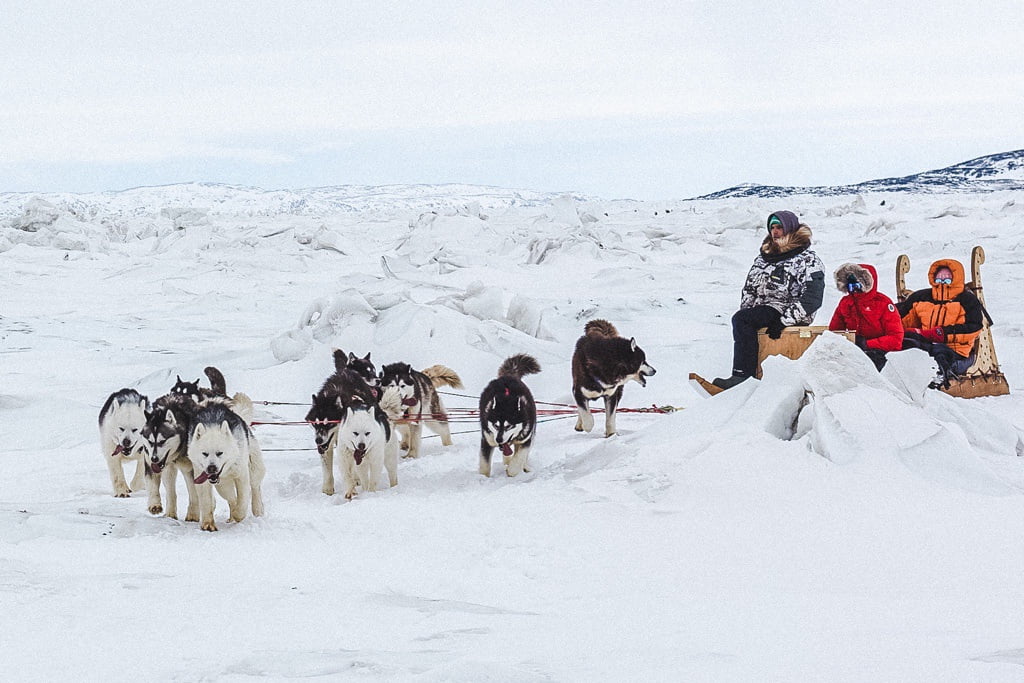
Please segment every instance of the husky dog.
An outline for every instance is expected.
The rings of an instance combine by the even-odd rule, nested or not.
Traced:
[[[507,475],[511,477],[528,470],[528,459],[536,425],[536,407],[531,391],[521,380],[522,376],[540,372],[539,363],[530,355],[518,354],[506,359],[499,368],[497,378],[491,381],[481,393],[479,405],[481,436],[479,467],[480,474],[489,477],[491,470],[491,456],[495,446],[501,450]]]
[[[177,500],[176,477],[179,470],[184,477],[188,494],[188,506],[184,521],[198,521],[198,500],[191,461],[187,458],[187,444],[190,425],[199,407],[190,395],[183,393],[170,393],[155,400],[152,411],[147,414],[147,421],[142,433],[145,444],[142,449],[146,456],[146,474],[149,496],[149,512],[155,515],[164,512],[166,517],[177,518]],[[161,503],[160,488],[162,482],[168,495],[166,510]]]
[[[348,358],[342,350],[334,350],[334,358],[336,371],[326,380],[318,393],[312,395],[312,405],[305,418],[313,427],[315,434],[315,442],[322,461],[322,492],[328,495],[334,495],[335,491],[333,463],[338,425],[343,419],[346,408],[356,404],[373,405],[377,403],[377,394],[371,386],[367,384],[359,373],[348,366]]]
[[[149,408],[149,399],[132,389],[124,388],[110,395],[102,406],[98,420],[102,454],[108,470],[115,497],[128,497],[132,490],[139,490],[143,484],[144,465],[138,448],[146,421],[146,412]],[[124,477],[123,464],[131,460],[136,461],[136,470],[130,488]]]
[[[208,366],[203,370],[211,384],[210,389],[200,387],[198,378],[195,382],[185,382],[177,375],[175,385],[171,388],[170,394],[184,394],[190,396],[197,403],[207,398],[226,397],[226,381],[221,372],[216,367]]]
[[[359,358],[353,353],[350,352],[347,357],[347,368],[353,371],[363,379],[380,398],[380,379],[377,373],[376,367],[370,359],[371,354],[367,353],[365,357]]]
[[[201,530],[217,531],[214,520],[215,500],[213,493],[213,486],[229,504],[229,520],[238,522],[246,518],[249,506],[254,516],[261,516],[263,512],[261,484],[266,471],[259,445],[243,418],[221,402],[212,402],[199,408],[189,432],[187,455],[192,464],[198,496]]]
[[[576,431],[591,431],[595,422],[589,408],[589,401],[604,397],[606,421],[605,436],[616,434],[615,412],[623,392],[623,386],[631,379],[646,387],[646,377],[655,375],[656,370],[647,363],[644,351],[638,347],[634,338],[626,339],[618,336],[616,328],[606,320],[596,319],[585,324],[584,334],[577,342],[572,359],[572,393],[578,408],[578,420],[575,427]]]
[[[455,372],[445,366],[435,365],[419,373],[406,363],[393,363],[381,367],[381,390],[386,393],[389,389],[397,390],[403,410],[397,429],[402,437],[402,448],[408,448],[406,456],[412,458],[418,457],[420,448],[422,423],[441,436],[442,444],[447,446],[452,444],[447,414],[435,387],[447,385],[460,390],[463,386],[459,377]]]
[[[346,499],[352,499],[356,494],[356,485],[360,485],[364,491],[373,492],[377,490],[382,468],[387,467],[390,487],[397,485],[397,443],[388,418],[384,411],[377,405],[357,404],[346,409],[343,420],[338,430],[338,464],[342,479]]]

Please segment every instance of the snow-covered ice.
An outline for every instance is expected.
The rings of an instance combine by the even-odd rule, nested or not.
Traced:
[[[1024,341],[1022,212],[1013,194],[879,194],[639,203],[469,187],[359,188],[303,195],[194,184],[97,195],[0,195],[0,359],[0,437],[5,467],[0,482],[0,680],[287,680],[299,677],[365,681],[1020,680],[1024,663],[1024,407],[1019,397]],[[477,426],[455,422],[452,447],[428,438],[421,459],[399,463],[399,486],[346,501],[320,492],[320,465],[308,426],[256,426],[267,464],[264,517],[229,525],[220,500],[217,533],[147,513],[145,492],[113,499],[98,446],[97,413],[109,393],[128,386],[154,398],[213,364],[224,372],[229,392],[243,391],[258,402],[258,421],[296,421],[332,367],[332,347],[420,368],[441,363],[458,371],[468,389],[443,398],[450,408],[470,408],[505,356],[524,351],[538,358],[543,372],[527,379],[538,401],[571,403],[569,357],[586,320],[604,317],[641,344],[658,375],[625,390],[624,407],[677,406],[670,415],[624,413],[613,438],[573,432],[573,417],[542,422],[531,454],[532,472],[513,478],[477,474]],[[890,297],[897,254],[911,255],[910,287],[922,288],[927,264],[943,255],[967,261],[975,243],[985,246],[984,283],[999,358],[1014,394],[966,401],[926,390],[931,364],[920,351],[895,354],[881,376],[854,346],[826,334],[800,360],[768,359],[764,377],[707,400],[692,390],[686,374],[721,375],[731,366],[730,318],[771,210],[791,209],[813,228],[815,248],[830,271],[845,261],[873,262]],[[830,288],[815,323],[825,325],[840,295]]]

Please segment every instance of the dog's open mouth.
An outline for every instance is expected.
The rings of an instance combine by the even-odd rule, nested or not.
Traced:
[[[357,465],[360,465],[367,452],[367,447],[356,447],[353,452],[353,456]]]
[[[208,470],[204,470],[199,476],[195,477],[194,482],[196,484],[202,484],[208,481],[212,484],[218,484],[220,472],[215,470],[212,471]]]
[[[405,398],[401,402],[403,406],[411,407],[417,405],[418,401],[413,397]]]
[[[110,457],[114,457],[121,454],[125,452],[125,451],[124,447],[120,444],[118,444],[113,451]]]
[[[512,445],[509,443],[503,443],[498,446],[504,456],[511,456],[513,452]]]
[[[161,473],[163,467],[163,463],[151,461],[150,466],[152,473],[157,474]]]

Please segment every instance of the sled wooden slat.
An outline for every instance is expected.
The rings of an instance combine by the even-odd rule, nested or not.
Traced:
[[[769,337],[765,329],[760,330],[758,334],[758,341],[759,349],[758,356],[757,379],[762,377],[761,363],[769,356],[781,355],[794,360],[800,358],[814,340],[822,334],[829,331],[827,326],[795,326],[784,328],[781,337],[776,340]],[[838,331],[834,333],[847,337],[851,342],[855,340],[855,332]]]
[[[774,355],[781,355],[794,360],[799,358],[807,349],[815,339],[825,332],[829,331],[827,326],[796,326],[785,328],[779,340],[770,339],[764,327],[758,332],[759,352],[756,376],[759,380],[762,376],[761,363],[766,357]],[[724,390],[698,374],[690,372],[689,380],[694,381],[706,392],[712,397]],[[853,331],[838,331],[834,333],[844,336],[852,342],[856,339]]]

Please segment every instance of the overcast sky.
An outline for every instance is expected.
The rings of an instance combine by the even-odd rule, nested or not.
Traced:
[[[274,189],[336,185],[457,182],[554,191],[573,190],[608,198],[681,199],[747,182],[789,185],[841,184],[929,170],[984,155],[1024,148],[1024,1],[961,2],[681,1],[397,2],[66,2],[0,0],[0,191],[94,191],[192,181],[224,182]]]

